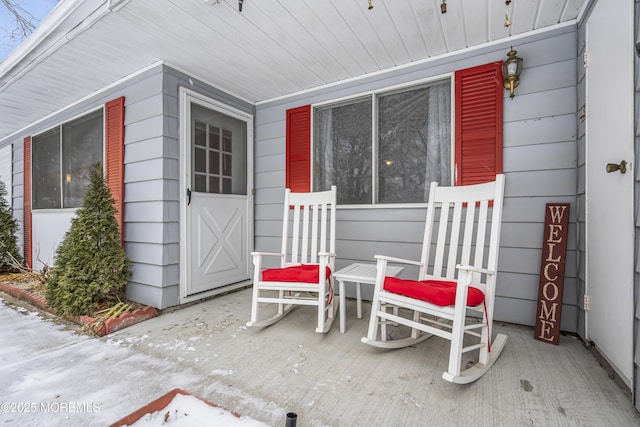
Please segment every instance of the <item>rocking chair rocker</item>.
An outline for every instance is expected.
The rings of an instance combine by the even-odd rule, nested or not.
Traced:
[[[262,327],[274,324],[290,312],[294,305],[316,306],[317,310],[317,333],[326,333],[331,329],[338,303],[334,303],[334,293],[332,280],[335,258],[336,189],[334,185],[329,191],[305,193],[292,193],[289,188],[285,190],[281,253],[259,252],[252,252],[254,269],[251,320],[245,325]],[[280,257],[280,268],[263,269],[263,257]],[[268,310],[267,306],[271,306],[271,312],[266,317],[261,315],[262,310]]]
[[[456,187],[440,187],[434,181],[430,189],[422,254],[419,262],[377,255],[377,274],[368,333],[361,342],[383,348],[399,348],[413,345],[435,335],[451,341],[448,368],[443,374],[443,379],[456,383],[470,383],[481,377],[492,366],[503,350],[507,336],[501,333],[491,340],[504,187],[504,175],[499,174],[494,182]],[[387,263],[415,265],[419,268],[417,280],[409,280],[386,276]],[[387,340],[386,328],[389,324],[407,326],[411,334],[405,338]],[[478,361],[472,366],[462,371],[462,354],[478,349]]]

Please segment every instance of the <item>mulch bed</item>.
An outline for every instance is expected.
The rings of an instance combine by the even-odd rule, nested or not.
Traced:
[[[87,315],[74,317],[60,316],[65,319],[81,325],[84,330],[98,336],[104,336],[132,325],[157,316],[158,312],[155,308],[130,301],[122,301],[129,304],[129,309],[116,317],[105,319],[98,314],[104,307],[100,307],[94,315]],[[46,286],[32,275],[21,273],[0,273],[0,291],[26,302],[34,306],[57,316],[56,310],[47,306],[45,296]]]

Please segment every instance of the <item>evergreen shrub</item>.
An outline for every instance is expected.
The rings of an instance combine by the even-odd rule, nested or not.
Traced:
[[[16,234],[19,228],[17,221],[13,216],[11,207],[6,198],[8,194],[5,183],[0,180],[0,272],[17,272],[16,262],[22,266],[22,256],[18,247]]]
[[[120,232],[115,215],[116,211],[115,204],[105,179],[100,165],[96,165],[91,174],[90,181],[83,203],[72,220],[71,226],[57,250],[53,268],[47,283],[46,297],[48,305],[56,309],[60,314],[74,316],[93,313],[101,303],[114,303],[124,297],[124,291],[130,272],[130,263],[122,246]]]

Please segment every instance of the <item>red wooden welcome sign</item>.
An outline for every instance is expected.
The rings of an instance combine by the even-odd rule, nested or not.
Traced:
[[[534,335],[535,339],[558,345],[559,339],[563,289],[566,258],[569,212],[570,204],[566,203],[551,204],[547,203],[545,211],[545,218],[539,288],[535,331]]]

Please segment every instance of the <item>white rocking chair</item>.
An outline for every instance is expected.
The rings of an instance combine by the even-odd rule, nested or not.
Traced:
[[[500,355],[508,337],[501,333],[491,340],[504,187],[504,175],[496,175],[496,182],[456,187],[440,187],[435,183],[431,183],[421,259],[419,262],[377,255],[377,275],[368,333],[361,342],[384,348],[400,348],[415,344],[435,335],[451,341],[448,368],[443,374],[443,379],[456,383],[471,383],[486,373]],[[410,264],[419,267],[418,280],[409,280],[386,276],[385,271],[388,263]],[[407,338],[387,339],[387,325],[403,325],[411,328]],[[478,360],[472,366],[462,370],[462,354],[478,349]],[[398,336],[399,330],[392,334]]]
[[[251,319],[246,325],[263,327],[274,324],[290,312],[294,305],[317,306],[317,333],[325,333],[329,331],[335,317],[337,305],[334,301],[334,292],[332,280],[335,259],[336,189],[334,185],[329,191],[305,193],[292,193],[289,188],[285,190],[281,253],[259,252],[252,252],[254,271]],[[268,256],[280,258],[280,268],[263,269],[263,258]],[[271,313],[263,319],[260,312],[271,305]],[[292,232],[289,238],[290,227]]]

